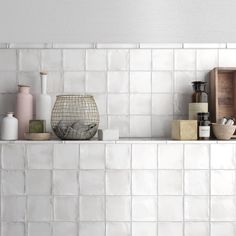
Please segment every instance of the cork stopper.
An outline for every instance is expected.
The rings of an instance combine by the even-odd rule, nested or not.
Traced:
[[[40,75],[47,75],[49,73],[46,71],[42,71],[41,70]]]

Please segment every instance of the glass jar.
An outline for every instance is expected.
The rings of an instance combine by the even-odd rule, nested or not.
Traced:
[[[192,96],[192,102],[195,103],[208,103],[208,95],[206,91],[206,84],[208,83],[201,81],[194,81],[193,80],[192,85],[194,92]]]
[[[209,112],[200,112],[202,113],[197,113],[198,121],[198,139],[201,140],[208,140],[210,137],[210,125],[209,116]]]
[[[208,95],[206,91],[206,84],[208,83],[201,81],[194,81],[193,80],[192,85],[194,92],[192,95],[192,101],[193,102],[189,103],[189,119],[192,120],[197,120],[197,113],[202,112],[208,112]]]

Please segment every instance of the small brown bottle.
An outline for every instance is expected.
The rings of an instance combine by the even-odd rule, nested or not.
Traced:
[[[197,120],[197,113],[200,112],[208,112],[208,95],[206,91],[206,84],[208,83],[201,81],[194,81],[193,80],[192,85],[194,92],[192,95],[192,101],[193,102],[189,103],[189,119],[192,120]]]
[[[201,140],[208,140],[210,137],[210,128],[209,113],[207,112],[200,112],[202,113],[197,113],[198,119],[198,139]]]

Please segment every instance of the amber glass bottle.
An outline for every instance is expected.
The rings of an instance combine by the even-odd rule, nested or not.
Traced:
[[[194,92],[192,95],[192,101],[193,102],[189,103],[189,119],[192,120],[197,120],[197,113],[200,112],[208,112],[208,95],[206,91],[206,84],[208,83],[201,81],[194,81],[193,80],[192,85]]]
[[[192,85],[194,92],[192,96],[192,102],[195,103],[208,103],[208,95],[206,91],[206,82],[200,81],[196,81],[192,82]]]

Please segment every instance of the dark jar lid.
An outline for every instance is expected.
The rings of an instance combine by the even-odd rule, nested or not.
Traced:
[[[198,120],[201,121],[201,120],[204,121],[208,121],[209,119],[210,113],[208,112],[199,112],[201,113],[197,113]]]
[[[201,81],[193,81],[192,84],[192,88],[193,86],[194,91],[203,91],[204,93],[207,82]]]

